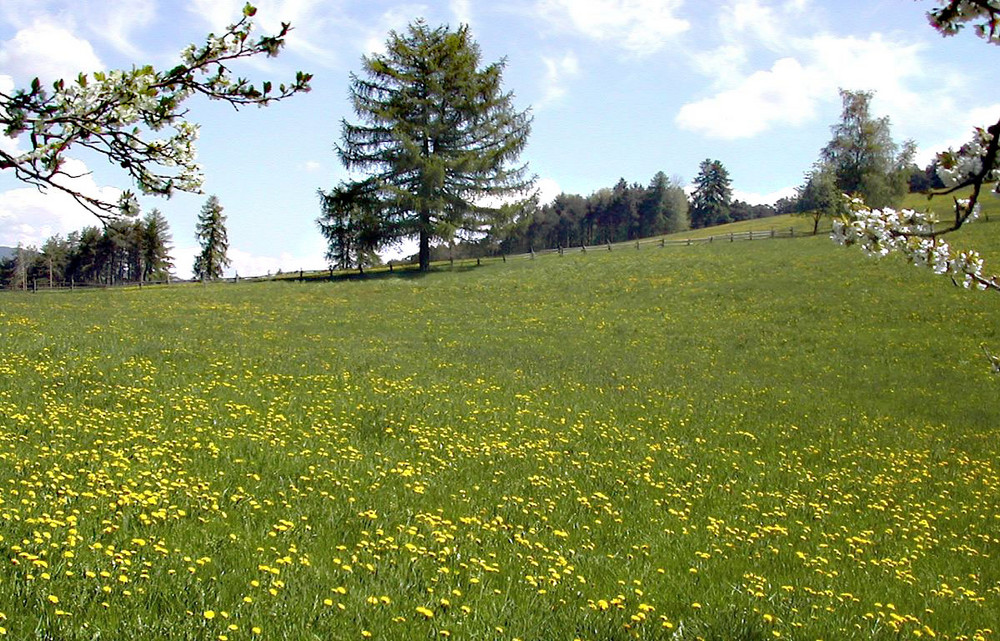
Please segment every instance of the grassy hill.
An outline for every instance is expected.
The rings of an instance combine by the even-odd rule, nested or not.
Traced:
[[[876,261],[819,237],[542,256],[426,275],[334,282],[233,284],[42,294],[0,293],[0,550],[0,626],[14,639],[415,639],[897,639],[995,639],[1000,608],[1000,408],[981,342],[1000,352],[1000,297],[956,289],[945,279],[895,260]],[[954,240],[996,250],[1000,224],[971,226]]]

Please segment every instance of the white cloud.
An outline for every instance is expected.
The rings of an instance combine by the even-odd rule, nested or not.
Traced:
[[[255,276],[260,276],[277,273],[280,269],[283,273],[296,272],[301,269],[307,271],[324,268],[327,264],[321,252],[300,255],[289,252],[283,252],[276,256],[263,256],[240,250],[231,248],[227,254],[233,263],[227,271],[227,275],[233,275],[238,274],[242,277]]]
[[[0,65],[7,73],[23,82],[37,76],[46,83],[62,78],[74,78],[81,72],[91,72],[105,67],[88,41],[77,37],[69,30],[40,17],[30,25],[21,29],[10,39],[0,44]]]
[[[791,54],[776,61],[770,70],[751,73],[709,97],[683,105],[675,120],[683,128],[701,132],[712,138],[731,139],[752,137],[780,124],[800,125],[814,118],[821,103],[839,101],[838,87],[853,90],[876,89],[880,112],[887,113],[898,123],[898,116],[929,121],[940,115],[940,106],[926,107],[935,103],[921,97],[907,87],[907,80],[921,77],[926,67],[920,57],[921,45],[889,41],[877,32],[864,39],[823,34],[810,38],[786,38],[786,48]],[[942,94],[939,99],[947,102],[948,98]]]
[[[650,55],[660,50],[677,35],[689,29],[689,22],[676,16],[683,0],[539,0],[536,6],[539,14],[553,26],[562,29],[568,28],[586,37],[600,41],[606,41],[621,47],[630,53],[640,56]]]
[[[224,278],[232,278],[238,274],[241,278],[272,275],[279,272],[288,273],[300,270],[310,271],[325,268],[327,263],[323,255],[323,250],[317,242],[315,247],[300,253],[282,252],[275,256],[258,254],[232,247],[228,250],[227,255],[231,262],[230,266],[224,270]],[[194,244],[174,248],[171,253],[175,267],[174,272],[178,278],[189,279],[193,277],[192,269],[196,257],[202,249]]]
[[[950,119],[947,123],[941,123],[943,131],[940,138],[920,147],[916,155],[915,162],[919,167],[925,167],[935,159],[937,153],[945,151],[950,148],[957,149],[972,139],[972,132],[977,127],[986,127],[996,123],[1000,115],[1000,102],[992,105],[970,109],[959,117]]]
[[[384,12],[379,17],[376,23],[363,30],[364,36],[362,43],[363,51],[367,56],[373,53],[383,54],[386,50],[386,43],[390,30],[401,34],[405,34],[407,27],[412,21],[414,16],[421,16],[427,14],[427,7],[423,5],[401,5]]]
[[[287,36],[285,50],[309,58],[312,64],[320,63],[329,66],[335,65],[340,58],[329,45],[331,33],[350,33],[351,29],[345,26],[342,2],[327,0],[258,0],[252,3],[258,10],[253,19],[259,33],[275,34],[280,30],[282,22],[292,24],[292,29]],[[187,0],[188,12],[200,16],[214,31],[221,31],[241,18],[245,0]],[[273,62],[256,58],[247,62],[256,66],[265,66]]]
[[[104,15],[95,19],[93,12],[89,12],[91,20],[101,25],[98,34],[113,45],[117,49],[131,58],[138,58],[142,56],[141,50],[132,40],[133,30],[150,25],[156,17],[156,5],[154,0],[117,0],[114,4],[101,1],[100,5],[104,10]]]
[[[759,71],[751,75],[736,88],[719,93],[712,97],[684,105],[677,114],[676,121],[679,126],[685,129],[700,131],[711,137],[729,139],[752,137],[766,130],[776,123],[796,125],[803,123],[814,115],[817,92],[809,86],[816,83],[813,75],[795,59],[785,58],[777,61],[770,71]]]
[[[736,189],[733,190],[732,198],[734,201],[738,200],[743,201],[751,205],[760,205],[765,204],[772,205],[782,198],[790,197],[796,197],[796,187],[786,187],[769,193],[763,194],[752,192],[748,192]]]
[[[555,58],[543,56],[542,61],[546,69],[543,81],[543,96],[536,103],[536,108],[541,108],[557,101],[566,94],[565,81],[580,74],[578,59],[572,51],[559,58]]]
[[[461,24],[470,25],[472,16],[471,11],[470,0],[450,0],[449,4],[452,13],[455,17],[456,23]]]
[[[541,178],[536,182],[535,187],[538,194],[538,205],[544,205],[549,204],[554,201],[557,196],[562,193],[562,189],[554,179],[548,178]]]
[[[323,167],[322,163],[317,161],[309,160],[303,164],[303,169],[307,172],[314,173],[320,171]]]
[[[50,187],[44,194],[33,187],[27,186],[0,193],[0,245],[13,246],[19,244],[39,246],[49,237],[56,234],[64,235],[87,226],[99,224],[98,219],[74,200],[70,195]],[[63,170],[79,177],[62,179],[62,184],[88,196],[98,198],[108,202],[116,202],[122,192],[115,188],[98,186],[82,161],[67,158]]]

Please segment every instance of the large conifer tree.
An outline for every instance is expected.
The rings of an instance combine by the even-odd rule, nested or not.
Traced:
[[[199,214],[196,226],[196,235],[202,247],[202,251],[196,258],[193,270],[196,279],[209,280],[220,278],[225,267],[229,266],[231,261],[227,256],[228,246],[228,237],[225,225],[226,217],[223,213],[223,209],[216,196],[211,195]]]
[[[730,222],[730,208],[732,195],[731,184],[728,172],[722,163],[717,160],[706,159],[700,164],[699,173],[695,179],[696,189],[692,197],[691,218],[691,225],[696,228],[716,225]]]
[[[433,28],[418,20],[403,33],[390,32],[385,53],[363,57],[363,75],[351,75],[351,96],[358,123],[343,122],[339,156],[348,170],[368,173],[368,178],[359,184],[365,193],[364,201],[377,215],[380,236],[388,242],[418,237],[420,270],[429,269],[431,240],[452,241],[457,234],[473,234],[503,223],[520,205],[509,200],[525,197],[532,184],[525,165],[516,164],[530,132],[531,114],[514,109],[512,93],[502,91],[503,60],[480,68],[480,51],[465,25],[454,32],[444,26]]]

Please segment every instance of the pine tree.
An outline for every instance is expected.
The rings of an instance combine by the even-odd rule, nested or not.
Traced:
[[[689,227],[688,216],[688,205],[687,198],[682,188],[674,183],[661,171],[655,174],[639,205],[640,235],[646,237],[662,233],[672,233],[685,230]]]
[[[696,228],[716,225],[731,222],[729,213],[732,194],[729,175],[723,164],[717,160],[707,159],[700,164],[700,170],[698,175],[695,179],[696,189],[692,197],[691,218],[691,226]]]
[[[319,226],[328,243],[326,257],[332,267],[343,269],[358,268],[361,272],[365,267],[378,263],[378,257],[375,252],[384,244],[384,238],[379,227],[379,221],[374,212],[376,208],[364,199],[365,194],[359,185],[344,184],[328,192],[319,191],[323,213],[317,220]]]
[[[385,53],[363,57],[363,77],[351,74],[351,97],[359,124],[342,123],[342,144],[336,148],[347,170],[371,173],[359,186],[365,193],[364,202],[377,215],[381,237],[386,243],[416,236],[419,240],[419,261],[422,272],[429,268],[431,241],[452,242],[456,234],[471,236],[506,222],[522,203],[499,204],[505,199],[525,197],[532,184],[525,165],[515,165],[530,132],[530,113],[514,110],[512,93],[502,91],[503,61],[480,68],[480,51],[465,25],[454,32],[444,26],[432,29],[421,20],[410,25],[404,35],[391,31]]]
[[[232,261],[227,257],[228,245],[227,231],[225,225],[226,218],[223,214],[223,209],[216,196],[211,195],[199,214],[196,226],[196,236],[202,246],[202,252],[196,257],[193,270],[196,279],[205,280],[213,280],[222,277],[224,268],[230,265]]]
[[[168,278],[173,265],[171,253],[171,236],[168,222],[158,209],[153,208],[144,218],[141,225],[142,243],[141,247],[142,255],[142,280],[158,280]]]

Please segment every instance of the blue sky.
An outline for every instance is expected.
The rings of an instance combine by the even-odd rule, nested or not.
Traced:
[[[924,165],[937,151],[963,143],[975,125],[993,124],[1000,115],[1000,87],[987,73],[999,68],[1000,50],[966,33],[943,39],[928,24],[924,13],[937,3],[917,0],[545,0],[398,2],[383,0],[260,0],[257,21],[260,32],[273,32],[283,20],[294,25],[285,50],[275,59],[244,64],[234,71],[254,79],[290,80],[297,69],[314,73],[313,91],[265,109],[234,110],[223,104],[191,100],[190,118],[201,125],[199,160],[205,171],[204,194],[141,199],[143,209],[159,208],[171,224],[178,275],[188,276],[197,247],[193,224],[209,193],[217,195],[228,217],[232,269],[243,275],[324,267],[324,242],[314,222],[320,211],[316,190],[330,188],[346,176],[333,151],[342,118],[353,118],[348,101],[349,73],[359,71],[361,55],[381,49],[391,29],[400,30],[420,16],[432,25],[468,23],[487,63],[506,57],[505,86],[514,92],[517,107],[533,109],[533,130],[525,155],[545,199],[563,191],[587,195],[620,179],[647,184],[657,170],[689,182],[704,158],[720,159],[730,172],[737,198],[764,203],[790,193],[817,157],[841,111],[838,88],[876,90],[874,111],[891,118],[894,139],[915,139]],[[243,0],[4,0],[0,7],[0,89],[25,86],[37,75],[44,80],[136,64],[171,65],[182,48],[238,19]],[[97,221],[61,194],[41,194],[0,173],[0,245],[38,245],[54,233],[64,234]],[[71,152],[76,168],[93,172],[79,181],[80,188],[112,196],[130,185],[123,174],[93,157]]]

